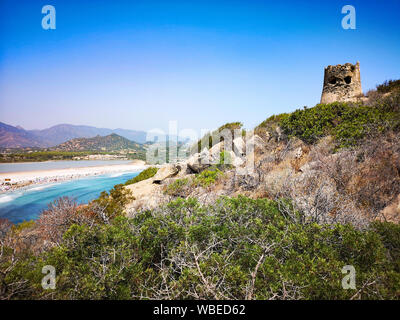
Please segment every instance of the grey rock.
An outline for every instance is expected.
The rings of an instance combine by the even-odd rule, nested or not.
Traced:
[[[161,184],[163,180],[174,176],[178,174],[181,169],[178,165],[173,164],[169,164],[160,168],[156,174],[153,178],[153,183],[157,184]]]

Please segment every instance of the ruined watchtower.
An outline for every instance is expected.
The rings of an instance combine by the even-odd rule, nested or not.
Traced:
[[[341,65],[336,65],[332,66],[330,65],[325,68],[323,89],[321,99],[321,103],[331,103],[337,101],[345,102],[350,101],[357,101],[363,95],[361,87],[360,70],[359,61],[355,65],[348,63]]]

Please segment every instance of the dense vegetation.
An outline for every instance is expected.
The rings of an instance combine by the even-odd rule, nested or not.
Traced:
[[[7,153],[0,154],[0,162],[32,162],[54,160],[70,160],[76,157],[84,157],[89,155],[98,154],[111,154],[104,152],[89,152],[85,151],[81,152],[56,151],[55,151],[37,151],[29,153],[27,152]]]
[[[89,210],[92,209],[101,209],[101,216],[102,220],[107,222],[110,219],[120,216],[123,216],[125,211],[125,207],[128,203],[134,199],[130,191],[124,188],[123,184],[119,184],[114,186],[115,187],[108,192],[104,190],[97,199],[93,200],[91,204],[92,208],[89,205]]]
[[[164,193],[171,196],[177,197],[181,197],[185,198],[194,190],[199,187],[207,188],[216,183],[216,182],[224,177],[224,171],[231,168],[230,161],[230,156],[228,152],[222,150],[219,157],[219,163],[215,165],[211,165],[208,169],[194,175],[195,176],[190,178],[184,177],[186,178],[175,179],[172,183],[168,184],[164,187]]]
[[[387,93],[392,92],[395,90],[396,90],[400,89],[400,79],[398,80],[393,80],[385,81],[384,83],[377,86],[377,91],[380,93]]]
[[[385,222],[386,216],[396,221],[400,188],[399,144],[400,120],[400,92],[389,95],[375,94],[364,104],[355,105],[344,103],[323,104],[286,114],[270,117],[257,127],[257,134],[268,136],[269,146],[257,149],[256,176],[239,176],[224,163],[229,154],[221,152],[219,164],[211,166],[199,173],[174,180],[164,186],[165,198],[178,198],[156,209],[126,209],[135,196],[122,185],[117,185],[86,206],[82,206],[67,198],[56,199],[38,219],[13,226],[0,218],[0,299],[400,299],[400,224]],[[42,290],[42,268],[48,264],[56,268],[56,289]],[[355,271],[355,289],[343,289],[344,266],[352,266]],[[149,168],[125,184],[130,184],[154,177],[158,168]],[[218,129],[238,130],[241,123],[230,123]],[[216,197],[225,186],[230,190],[229,197]],[[333,136],[325,146],[317,141],[324,136]],[[300,144],[302,155],[293,161],[294,153]],[[283,174],[293,166],[298,173],[287,176]],[[312,170],[304,167],[303,158],[313,165]],[[280,174],[284,178],[274,189],[274,184]],[[242,192],[251,197],[236,196]],[[210,144],[210,135],[204,140]]]
[[[154,167],[150,167],[140,172],[139,175],[125,182],[125,185],[129,185],[154,177],[158,170],[158,168]]]
[[[138,151],[136,152],[129,152],[126,154],[126,158],[130,160],[141,160],[146,161],[146,152],[144,151]]]
[[[198,187],[206,188],[215,183],[218,179],[223,177],[223,172],[216,167],[210,167],[210,168],[201,172],[202,173],[195,174],[193,178],[185,178],[177,179],[168,185],[165,186],[164,191],[167,194],[171,196],[185,197],[193,190]]]
[[[292,113],[271,117],[259,125],[258,128],[273,128],[273,126],[280,126],[285,134],[290,137],[297,137],[308,143],[313,143],[325,136],[330,135],[334,137],[339,147],[346,147],[353,146],[361,140],[370,135],[391,130],[396,131],[400,131],[400,92],[387,97],[381,98],[372,105],[357,105],[346,103],[319,104],[312,108],[299,109]]]
[[[223,140],[223,137],[220,136],[220,133],[224,130],[229,130],[232,138],[237,136],[237,130],[238,132],[239,130],[242,136],[245,132],[240,130],[243,126],[244,125],[240,122],[233,122],[231,123],[227,123],[223,125],[216,130],[212,132],[210,132],[204,135],[194,146],[192,152],[199,152],[204,148],[210,148],[214,145],[220,142],[220,140]],[[236,131],[236,136],[235,134]]]
[[[0,163],[25,162],[36,162],[54,160],[71,160],[77,157],[84,158],[90,155],[116,155],[121,156],[121,154],[114,152],[85,151],[73,152],[75,151],[44,151],[24,152],[20,152],[10,153],[0,153]],[[124,157],[131,160],[137,159],[142,160],[146,160],[146,155],[144,151],[138,151],[136,152],[128,152],[127,154],[123,154],[123,158]]]
[[[357,230],[350,225],[320,225],[307,220],[301,213],[289,209],[291,204],[286,201],[254,200],[243,197],[233,198],[222,198],[213,205],[203,206],[193,199],[179,199],[158,210],[139,212],[132,218],[126,218],[121,214],[105,220],[95,214],[85,215],[86,219],[62,221],[65,231],[57,245],[44,252],[35,253],[28,247],[15,252],[12,248],[24,228],[12,228],[7,237],[14,236],[14,242],[7,242],[5,236],[2,243],[9,243],[10,247],[4,245],[0,262],[0,269],[4,275],[0,285],[0,296],[4,298],[109,299],[327,299],[399,299],[400,287],[399,243],[400,235],[400,225],[376,222],[364,230]],[[41,271],[44,265],[53,265],[57,272],[56,290],[43,290],[40,285],[43,275]],[[343,289],[341,283],[344,276],[341,271],[345,265],[353,265],[356,271],[356,289]],[[46,227],[46,213],[37,223],[42,229],[42,236],[46,237],[50,234]],[[73,217],[84,215],[77,206],[71,213]],[[127,196],[114,194],[113,199]]]

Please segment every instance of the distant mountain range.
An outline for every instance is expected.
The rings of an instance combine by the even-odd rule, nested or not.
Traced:
[[[39,137],[25,130],[20,127],[14,127],[0,122],[0,147],[7,148],[13,148],[36,147],[42,147],[47,146],[45,142]]]
[[[146,139],[146,132],[140,131],[121,129],[114,129],[98,128],[90,126],[63,124],[58,125],[42,130],[25,130],[19,126],[16,127],[0,122],[0,147],[5,148],[46,147],[53,147],[75,138],[90,138],[98,136],[105,136],[113,134],[113,133],[132,141],[139,143],[144,143]]]
[[[113,133],[106,136],[98,136],[90,138],[78,138],[72,139],[57,146],[51,148],[51,150],[62,151],[119,151],[123,150],[140,151],[146,151],[141,144],[131,141],[119,135]]]

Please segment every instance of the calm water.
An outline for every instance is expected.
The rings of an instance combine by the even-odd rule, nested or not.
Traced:
[[[88,167],[97,166],[110,165],[127,164],[131,162],[130,160],[81,160],[79,161],[67,160],[65,161],[56,161],[36,162],[14,163],[0,163],[0,173],[18,172],[33,171],[39,170],[62,169],[81,167]]]
[[[53,184],[33,186],[27,189],[10,192],[4,194],[0,194],[0,218],[6,218],[15,224],[26,220],[37,219],[41,211],[47,208],[47,204],[59,197],[64,196],[68,196],[74,198],[79,203],[86,203],[98,197],[102,191],[107,191],[113,188],[114,185],[124,182],[138,175],[140,172],[133,172],[129,173],[110,174],[74,180]]]

